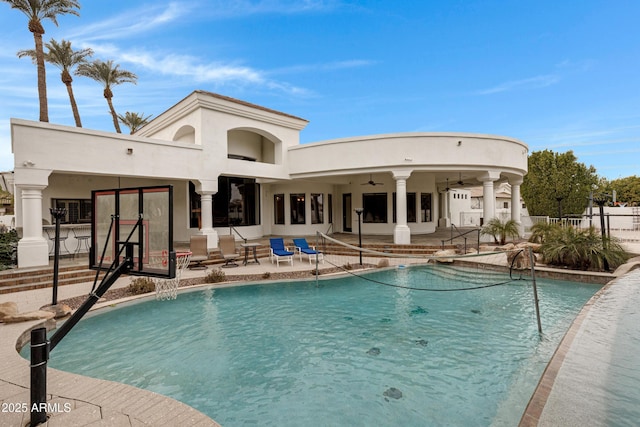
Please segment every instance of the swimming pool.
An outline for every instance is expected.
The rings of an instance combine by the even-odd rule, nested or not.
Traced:
[[[538,280],[544,339],[538,336],[530,282],[517,281],[501,286],[461,292],[427,292],[384,286],[358,278],[348,277],[339,279],[244,286],[183,293],[173,302],[159,302],[152,300],[104,311],[79,323],[51,354],[50,366],[85,375],[127,383],[178,399],[200,410],[226,427],[252,424],[280,426],[319,425],[367,426],[372,425],[516,425],[546,364],[574,316],[600,286]],[[379,282],[430,288],[466,287],[501,281],[504,277],[489,275],[479,283],[477,272],[438,266],[425,266],[374,272],[366,276]],[[457,284],[449,279],[452,273],[463,281]]]

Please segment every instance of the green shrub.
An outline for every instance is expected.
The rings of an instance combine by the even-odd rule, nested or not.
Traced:
[[[583,230],[578,230],[571,226],[563,227],[558,226],[546,234],[540,249],[546,263],[553,265],[565,266],[574,269],[582,270],[603,271],[606,263],[610,269],[614,269],[625,262],[630,257],[615,238],[602,238],[600,232],[593,227]]]
[[[206,275],[205,280],[206,283],[217,283],[222,282],[226,280],[226,274],[220,269],[213,269]]]
[[[16,257],[17,251],[17,243],[19,239],[16,230],[10,230],[12,231],[0,232],[0,270],[11,268],[16,265],[17,261]]]
[[[137,295],[149,293],[155,291],[155,283],[151,278],[147,277],[137,277],[134,279],[132,278],[128,288],[129,292],[133,295]]]

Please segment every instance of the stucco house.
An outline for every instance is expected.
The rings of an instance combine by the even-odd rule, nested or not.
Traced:
[[[446,193],[447,182],[463,174],[469,184],[483,188],[483,218],[496,216],[494,186],[503,182],[510,183],[512,200],[520,201],[520,185],[527,170],[528,145],[516,139],[491,135],[456,133],[401,133],[344,138],[300,145],[300,133],[309,122],[302,118],[206,91],[194,91],[133,135],[126,135],[17,119],[11,119],[12,147],[15,164],[14,168],[16,225],[23,233],[18,245],[19,267],[48,265],[50,244],[43,235],[43,225],[52,223],[49,207],[64,206],[68,212],[63,222],[73,225],[91,221],[91,190],[169,184],[174,185],[174,241],[185,242],[194,234],[207,235],[210,248],[217,247],[218,234],[228,234],[231,224],[247,239],[270,235],[285,236],[313,235],[317,232],[357,232],[356,208],[362,208],[362,233],[376,235],[392,235],[395,243],[410,244],[412,235],[431,233],[438,227],[450,225]],[[511,203],[511,217],[520,221],[520,202]]]

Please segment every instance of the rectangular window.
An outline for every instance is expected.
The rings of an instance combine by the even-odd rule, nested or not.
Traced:
[[[416,223],[416,193],[406,193],[407,213],[407,223]],[[392,197],[393,211],[393,220],[392,218],[393,223],[397,223],[396,198],[396,193],[394,192]]]
[[[332,194],[328,194],[328,220],[329,224],[332,224],[333,222],[333,209]]]
[[[324,222],[323,215],[324,208],[323,205],[323,194],[311,194],[311,224],[321,224]]]
[[[280,225],[285,225],[285,211],[284,198],[284,194],[274,194],[274,223]]]
[[[503,207],[504,209],[508,209],[509,207],[509,202],[505,202],[507,201],[503,202]]]
[[[214,227],[233,226],[241,226],[258,225],[260,216],[260,186],[256,183],[254,179],[222,176],[218,178],[218,191],[213,197],[213,223]]]
[[[363,204],[364,214],[363,223],[387,223],[387,193],[365,193],[363,196]]]
[[[299,194],[290,194],[290,206],[291,220],[291,224],[305,224],[305,196],[304,192]]]
[[[66,209],[66,212],[60,223],[70,224],[87,223],[91,222],[91,199],[52,199],[52,206],[55,208],[62,208]],[[55,223],[53,216],[52,218],[51,224]]]
[[[421,221],[424,222],[433,222],[432,211],[432,193],[422,193],[420,199]]]

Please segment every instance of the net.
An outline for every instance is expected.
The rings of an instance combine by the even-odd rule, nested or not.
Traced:
[[[190,252],[178,252],[176,255],[176,273],[174,278],[167,279],[159,278],[153,278],[155,286],[156,298],[158,300],[171,300],[177,298],[177,291],[183,271],[189,266],[192,253]],[[154,262],[164,266],[169,262],[169,254],[164,250],[160,257],[155,257]]]
[[[469,253],[461,253],[453,247],[443,249],[414,245],[387,246],[380,249],[364,248],[335,239],[323,233],[318,233],[318,246],[323,253],[325,262],[331,265],[337,270],[359,277],[363,280],[381,285],[414,290],[435,291],[463,291],[503,285],[527,277],[531,268],[529,249],[521,247],[506,248],[506,250],[496,250],[491,247],[480,247],[480,252],[474,250]],[[387,282],[375,279],[365,273],[373,269],[390,268],[402,269],[413,266],[427,266],[424,277],[419,286]],[[441,285],[443,276],[450,276],[456,287],[443,288]]]

